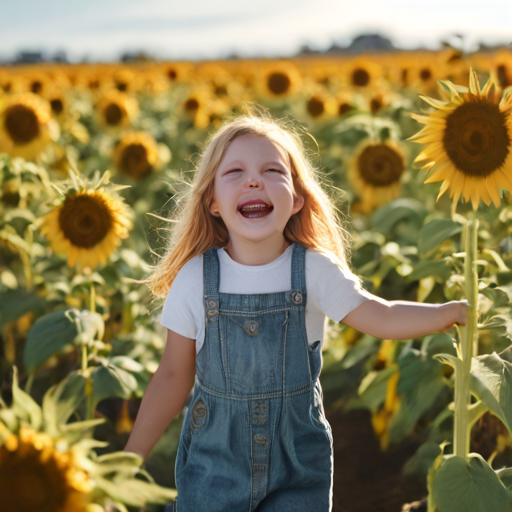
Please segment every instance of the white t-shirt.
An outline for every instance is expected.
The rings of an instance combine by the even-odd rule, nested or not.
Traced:
[[[358,286],[355,275],[350,272],[344,272],[324,255],[316,251],[307,249],[305,255],[307,300],[305,310],[307,338],[310,345],[317,340],[323,340],[326,316],[338,323],[351,311],[364,302],[372,298],[371,294]],[[166,298],[159,323],[167,328],[183,336],[196,340],[196,355],[203,345],[205,334],[205,315],[203,299],[203,254],[195,256],[182,267],[174,280]],[[291,289],[291,266],[293,243],[275,260],[265,265],[247,266],[234,261],[224,249],[218,249],[220,279],[219,293],[250,294],[260,294],[287,291]]]

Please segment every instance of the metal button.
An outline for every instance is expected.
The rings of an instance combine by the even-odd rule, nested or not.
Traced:
[[[209,306],[211,307],[215,307],[216,306],[216,302],[212,300],[212,301],[209,302]]]
[[[250,335],[255,335],[258,333],[259,327],[258,323],[255,321],[249,321],[247,325],[246,332]]]
[[[208,313],[209,316],[215,315],[219,312],[216,310],[209,310]]]
[[[255,442],[259,444],[267,444],[268,440],[267,438],[260,434],[256,434],[254,437]]]
[[[302,303],[302,291],[298,290],[300,291],[296,291],[292,292],[291,297],[292,302],[296,304],[298,304]]]

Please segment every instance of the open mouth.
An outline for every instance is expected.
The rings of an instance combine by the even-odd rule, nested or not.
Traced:
[[[243,217],[251,219],[257,219],[266,217],[273,211],[274,207],[273,206],[267,207],[259,206],[255,208],[245,208],[239,209],[239,212]]]

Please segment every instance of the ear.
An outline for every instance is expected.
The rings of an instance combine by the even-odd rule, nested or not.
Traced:
[[[304,204],[305,201],[303,197],[299,195],[297,195],[294,199],[294,205],[292,211],[292,215],[299,212],[302,208]]]
[[[214,199],[211,204],[209,209],[211,214],[215,216],[219,216],[218,210],[218,206],[216,201]]]

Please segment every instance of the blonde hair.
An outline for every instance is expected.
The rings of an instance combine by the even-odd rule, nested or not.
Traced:
[[[174,224],[165,251],[148,278],[137,282],[146,283],[154,296],[165,298],[179,271],[189,260],[213,247],[225,247],[229,240],[229,233],[222,219],[211,214],[209,207],[213,200],[214,180],[219,165],[232,141],[243,135],[252,135],[265,137],[282,149],[289,159],[295,193],[304,197],[304,204],[299,212],[291,216],[283,232],[284,238],[291,243],[295,242],[307,248],[322,253],[342,269],[351,273],[347,260],[351,236],[341,224],[336,214],[337,209],[328,195],[322,188],[320,182],[321,174],[310,162],[298,131],[291,123],[274,119],[266,112],[258,111],[240,115],[224,122],[218,130],[210,136],[200,158],[192,181],[167,222]],[[362,281],[356,276],[359,286]]]

